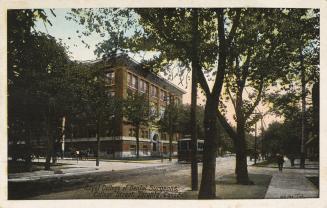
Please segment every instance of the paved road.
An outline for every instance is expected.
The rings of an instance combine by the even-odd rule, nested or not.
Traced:
[[[95,196],[90,193],[90,187],[96,187],[100,185],[104,185],[107,187],[125,187],[128,185],[132,185],[139,188],[143,186],[168,187],[177,187],[178,191],[182,192],[190,189],[190,164],[177,163],[177,162],[163,164],[160,162],[156,165],[152,164],[151,166],[144,165],[144,167],[139,167],[135,169],[126,169],[119,171],[103,172],[93,173],[83,177],[73,178],[75,177],[65,179],[65,185],[59,184],[58,188],[54,188],[45,194],[41,194],[45,190],[39,190],[36,194],[38,195],[33,197],[27,196],[31,199],[54,199],[99,198],[108,198],[112,197],[111,195],[107,196]],[[231,174],[234,172],[235,162],[234,157],[227,157],[223,158],[217,158],[217,165],[216,178],[220,177],[227,174]],[[199,182],[201,176],[202,166],[202,162],[199,165]],[[103,166],[114,164],[110,162],[103,164]],[[128,163],[123,165],[124,166],[130,165]],[[86,183],[88,187],[84,187]]]
[[[15,193],[11,198],[40,199],[69,199],[116,198],[151,198],[153,195],[147,195],[147,191],[158,192],[169,194],[160,198],[170,198],[179,197],[176,194],[185,193],[190,190],[190,164],[180,164],[175,161],[171,163],[167,161],[162,162],[158,161],[135,162],[114,162],[112,161],[102,162],[100,168],[96,169],[94,166],[94,161],[86,161],[75,165],[70,171],[64,169],[66,173],[57,175],[53,174],[42,178],[28,181],[24,183],[14,183],[19,186],[11,186],[11,193]],[[283,173],[279,173],[278,169],[273,167],[266,168],[249,166],[248,170],[250,174],[273,175],[272,179],[265,198],[280,198],[317,197],[318,191],[304,177],[308,175],[317,175],[319,170],[314,170],[284,169]],[[216,171],[216,180],[223,176],[234,174],[235,166],[235,157],[226,157],[224,158],[217,158]],[[201,180],[202,164],[200,162],[199,167],[199,183]],[[299,179],[303,180],[302,186],[296,183]],[[142,194],[135,197],[135,192],[139,192]],[[253,164],[249,160],[248,165]],[[14,176],[11,180],[17,180]],[[84,167],[90,171],[85,171]],[[281,192],[283,190],[285,194]]]

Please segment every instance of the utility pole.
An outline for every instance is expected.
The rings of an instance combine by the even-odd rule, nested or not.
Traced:
[[[169,109],[168,108],[169,129],[169,160],[171,163],[172,159],[172,153],[173,149],[172,142],[173,138],[172,123],[172,116],[171,114],[172,108],[174,104],[173,102],[172,104],[172,100],[170,97],[170,102],[168,107]]]
[[[302,51],[302,47],[299,47],[300,57],[301,78],[302,91],[301,95],[302,103],[302,107],[301,126],[301,153],[300,164],[300,168],[304,169],[305,167],[305,146],[304,142],[306,133],[306,102],[305,98],[306,100],[305,77],[305,69],[303,65],[303,59],[304,59]]]
[[[197,95],[197,72],[199,65],[198,53],[197,53],[199,41],[198,40],[198,11],[196,8],[192,9],[192,28],[193,32],[192,41],[192,81],[191,104],[191,140],[192,148],[191,177],[191,186],[193,191],[199,190],[198,189],[198,176],[197,153],[197,124],[196,117]]]
[[[254,164],[258,163],[257,162],[257,122],[255,122],[255,136],[254,151]]]
[[[62,128],[61,130],[62,136],[61,151],[62,151],[61,158],[62,159],[64,158],[65,148],[65,128],[66,120],[65,115],[62,119]]]
[[[261,149],[261,158],[263,161],[264,155],[264,132],[263,121],[263,117],[261,114],[261,146],[262,144]]]
[[[96,132],[97,149],[96,164],[96,166],[99,166],[100,160],[100,149],[101,145],[100,136],[100,128],[101,116],[100,118],[99,114],[97,114],[96,129],[97,134]]]

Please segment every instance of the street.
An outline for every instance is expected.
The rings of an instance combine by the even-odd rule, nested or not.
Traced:
[[[191,183],[190,176],[190,164],[181,163],[157,160],[151,161],[144,161],[108,162],[101,161],[100,167],[95,168],[94,161],[80,161],[77,163],[68,165],[70,169],[62,168],[62,174],[55,174],[53,177],[49,174],[42,177],[39,174],[38,179],[34,178],[37,174],[30,178],[30,184],[32,184],[33,192],[26,190],[30,194],[22,198],[29,199],[71,199],[116,198],[120,199],[131,198],[144,198],[189,199],[196,198],[196,193],[190,190]],[[217,160],[216,172],[217,188],[218,197],[225,198],[242,198],[251,197],[251,191],[260,198],[266,197],[266,193],[272,175],[276,184],[279,183],[275,175],[280,176],[281,175],[276,168],[253,167],[251,161],[248,161],[250,178],[254,181],[256,185],[250,186],[235,185],[233,181],[234,177],[235,157],[219,157]],[[291,180],[294,175],[297,180],[305,174],[317,175],[318,170],[302,170],[298,174],[299,170],[291,169],[285,169],[283,173],[290,178],[286,180]],[[270,187],[268,198],[281,198],[284,196],[276,196],[276,191],[281,192]],[[298,193],[295,189],[293,192],[295,198],[301,198],[306,197],[306,190]],[[318,194],[314,189],[310,189],[307,197],[314,197]],[[201,181],[202,164],[199,162],[199,181]],[[235,195],[236,191],[244,189],[246,194]],[[59,162],[71,163],[73,161],[64,160]],[[44,189],[39,189],[34,184],[38,184]],[[308,180],[305,185],[310,188],[310,183]],[[38,183],[43,180],[46,185]],[[235,191],[229,194],[229,190]],[[27,188],[26,183],[23,187]],[[10,180],[14,181],[15,177]]]

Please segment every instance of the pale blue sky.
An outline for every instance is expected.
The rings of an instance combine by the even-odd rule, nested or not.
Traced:
[[[53,16],[49,10],[46,10],[49,18],[52,24],[52,27],[48,24],[44,25],[43,21],[38,21],[36,24],[36,29],[43,32],[47,33],[51,35],[57,39],[62,39],[62,42],[68,46],[71,53],[71,58],[74,60],[78,60],[82,61],[87,60],[93,60],[97,57],[94,55],[95,45],[104,39],[99,36],[96,32],[89,37],[82,37],[84,41],[90,45],[90,49],[86,48],[85,46],[78,37],[78,33],[76,33],[77,30],[82,31],[84,27],[73,21],[69,21],[65,19],[65,15],[71,10],[69,9],[56,9],[54,10],[56,17]]]

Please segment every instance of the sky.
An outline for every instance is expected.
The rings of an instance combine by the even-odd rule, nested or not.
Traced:
[[[92,33],[89,37],[83,37],[83,39],[90,47],[89,49],[83,44],[78,36],[80,34],[75,31],[82,31],[86,29],[82,26],[72,20],[68,21],[65,17],[70,10],[71,9],[55,9],[54,12],[56,16],[53,16],[49,10],[47,10],[48,17],[52,24],[52,27],[48,24],[44,24],[43,21],[37,21],[35,29],[42,32],[47,33],[52,36],[61,41],[67,46],[72,60],[85,61],[90,60],[94,60],[98,57],[94,53],[97,44],[105,39],[105,38],[96,33]],[[181,84],[178,76],[173,79],[169,78],[169,81],[175,84],[179,87],[186,91],[186,93],[183,97],[183,103],[191,103],[191,76],[189,72],[188,77],[188,81],[184,80]],[[275,121],[281,121],[282,119],[278,117],[271,115],[266,115],[263,120],[264,120],[264,129],[271,123]],[[234,109],[230,102],[227,106],[227,117],[228,121],[235,125],[233,117],[235,113]],[[199,93],[198,98],[198,104],[203,106],[204,104],[205,97]],[[268,110],[266,107],[259,105],[257,109],[259,111],[264,112]],[[213,87],[213,81],[209,82],[209,86]],[[161,74],[159,75],[167,79],[168,77]]]

